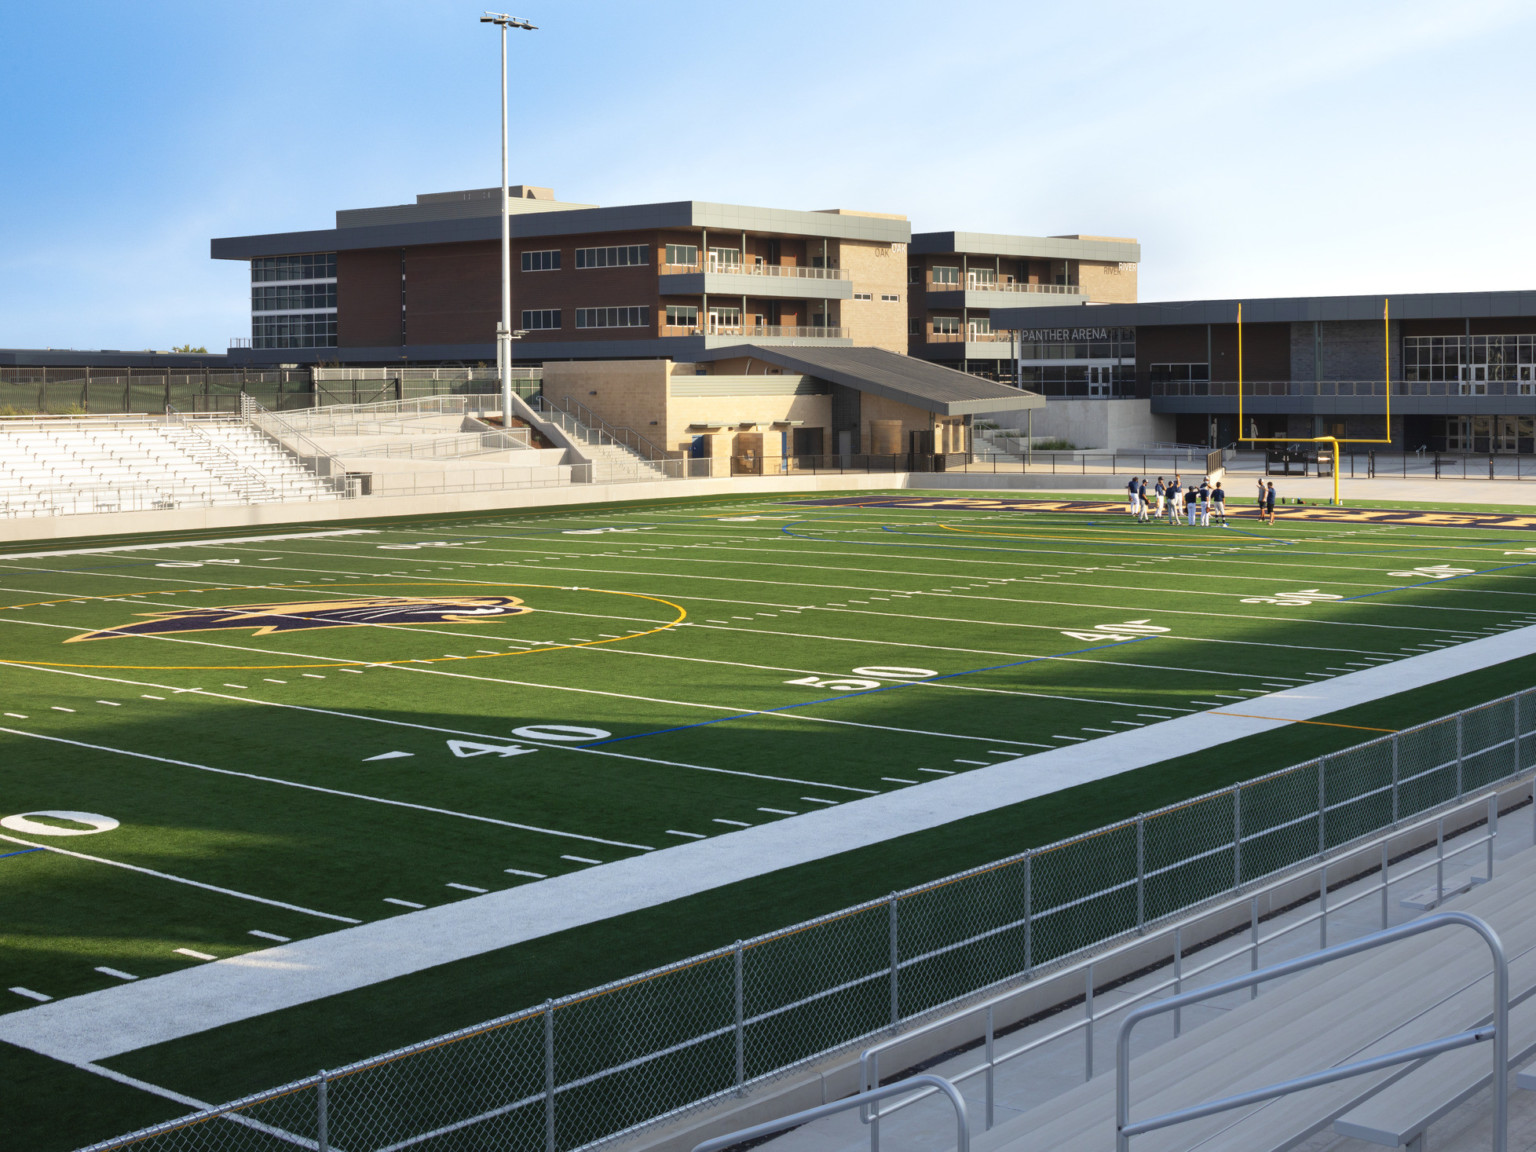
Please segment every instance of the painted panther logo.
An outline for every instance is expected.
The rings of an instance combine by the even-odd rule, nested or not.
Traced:
[[[65,643],[140,635],[154,635],[224,629],[254,629],[253,636],[313,629],[374,625],[406,625],[432,623],[466,623],[530,613],[519,597],[494,595],[424,598],[393,596],[369,597],[330,601],[265,604],[199,609],[183,609],[139,614],[147,619],[71,637]]]

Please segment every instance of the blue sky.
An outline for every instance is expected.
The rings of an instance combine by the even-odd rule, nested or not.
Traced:
[[[1529,143],[1536,5],[1495,0],[1259,4],[819,0],[758,5],[686,1],[533,0],[513,11],[541,27],[513,38],[513,181],[552,186],[560,198],[606,205],[687,198],[795,208],[845,207],[906,213],[917,229],[1136,236],[1142,242],[1141,299],[1531,287],[1536,151]],[[335,209],[408,202],[419,192],[494,185],[499,176],[496,37],[473,4],[445,0],[155,1],[87,6],[0,0],[0,158],[0,347],[159,348],[190,341],[217,350],[249,329],[246,268],[207,258],[210,237],[330,226]]]

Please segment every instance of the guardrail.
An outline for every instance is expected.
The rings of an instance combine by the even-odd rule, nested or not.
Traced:
[[[1116,1122],[1116,1152],[1130,1152],[1130,1137],[1136,1135],[1391,1067],[1421,1061],[1434,1055],[1483,1042],[1492,1041],[1492,1080],[1494,1100],[1492,1152],[1506,1152],[1508,1139],[1509,987],[1508,959],[1498,935],[1484,920],[1463,912],[1441,913],[1197,990],[1133,1010],[1122,1024],[1117,1043]],[[1243,988],[1256,988],[1258,984],[1452,925],[1466,927],[1479,934],[1490,949],[1492,964],[1492,1026],[1475,1028],[1217,1100],[1132,1122],[1130,1118],[1130,1036],[1135,1025],[1143,1020]]]
[[[695,264],[661,264],[657,272],[662,275],[707,273],[711,274],[754,277],[787,278],[817,280],[851,280],[851,273],[844,269],[784,265],[728,263],[709,261]]]
[[[286,452],[317,479],[325,483],[341,495],[349,495],[349,490],[345,480],[345,467],[339,459],[322,448],[282,416],[267,410],[251,397],[242,395],[241,402],[242,416],[251,426],[264,434]]]

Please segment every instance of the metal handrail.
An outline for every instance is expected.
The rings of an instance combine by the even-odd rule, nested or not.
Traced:
[[[1129,1152],[1131,1136],[1405,1063],[1415,1062],[1443,1052],[1490,1040],[1493,1045],[1494,1120],[1492,1138],[1493,1152],[1506,1152],[1508,1136],[1508,1045],[1509,979],[1507,959],[1499,936],[1487,922],[1465,912],[1440,913],[1183,994],[1133,1010],[1122,1023],[1117,1040],[1116,1105],[1116,1152]],[[1135,1025],[1143,1020],[1196,1003],[1438,929],[1460,925],[1479,933],[1491,950],[1493,977],[1493,1022],[1491,1027],[1480,1027],[1380,1055],[1135,1122],[1130,1121],[1130,1036]]]
[[[712,261],[702,261],[695,264],[661,264],[657,272],[662,275],[689,274],[704,273],[734,275],[827,280],[851,280],[851,273],[845,269],[761,264],[735,264]]]
[[[576,423],[577,427],[565,429],[581,435],[583,431],[590,431],[605,435],[616,445],[627,448],[641,455],[648,461],[660,461],[666,459],[666,454],[649,440],[631,428],[613,426],[595,415],[589,408],[569,396],[561,397],[564,413]],[[530,402],[530,407],[557,414],[561,412],[547,396],[539,395]]]
[[[974,273],[967,273],[966,283],[934,281],[930,278],[926,283],[927,291],[935,293],[964,290],[973,291],[996,291],[1000,292],[1080,295],[1085,290],[1079,285],[1031,284],[1001,281],[987,281],[976,278]]]
[[[457,458],[516,450],[529,450],[532,446],[526,429],[487,429],[483,431],[464,432],[430,439],[414,438],[403,444],[384,444],[346,452],[350,457],[391,458]]]
[[[822,1105],[705,1141],[694,1146],[693,1152],[719,1152],[734,1145],[767,1136],[854,1108],[864,1109],[870,1103],[907,1092],[919,1085],[927,1086],[929,1092],[938,1091],[947,1096],[955,1111],[957,1128],[957,1152],[969,1152],[970,1144],[969,1119],[965,1101],[952,1082],[936,1075],[923,1073],[887,1086],[863,1091],[845,1099]]]
[[[322,481],[337,492],[346,494],[345,468],[340,459],[322,448],[281,416],[266,409],[247,394],[241,393],[241,414],[251,426],[266,435],[307,469],[316,480]],[[288,436],[316,462],[315,466],[304,465],[305,456],[284,440]],[[326,460],[329,475],[320,476],[318,460]],[[275,425],[278,431],[274,431],[266,425]]]
[[[1497,829],[1497,791],[1364,841],[1341,845],[1335,855],[1357,856],[1380,846],[1383,852],[1379,883],[1331,904],[1328,899],[1328,862],[1292,871],[1239,897],[1251,905],[1250,941],[1219,953],[1192,968],[1183,967],[1183,933],[1221,907],[1238,904],[1236,898],[1214,908],[1208,905],[1157,930],[1053,972],[1047,980],[1057,984],[1084,976],[1084,1016],[1000,1054],[995,1049],[995,1012],[1019,994],[1017,987],[868,1047],[860,1055],[861,1086],[878,1085],[881,1053],[952,1025],[957,1021],[973,1014],[986,1013],[983,1061],[949,1075],[955,1084],[985,1074],[984,1131],[993,1125],[996,1070],[1003,1065],[1081,1030],[1085,1033],[1085,1080],[1093,1076],[1093,1024],[1172,988],[1177,994],[1189,980],[1247,954],[1256,970],[1260,948],[1316,923],[1319,927],[1319,947],[1327,947],[1327,916],[1381,894],[1383,925],[1386,929],[1389,887],[1424,871],[1436,870],[1437,903],[1444,898],[1444,866],[1447,859],[1486,845],[1488,876],[1492,880]],[[1096,1013],[1094,1000],[1094,969],[1128,952],[1169,936],[1174,937],[1173,974]],[[1313,867],[1319,870],[1319,909],[1267,935],[1259,932],[1258,904],[1266,894],[1290,886]],[[1435,856],[1423,863],[1391,874],[1389,845],[1394,840],[1432,827],[1436,828]],[[1448,814],[1487,804],[1487,832],[1446,851],[1444,825]],[[872,1152],[878,1149],[878,1122],[921,1100],[921,1095],[870,1114]]]
[[[194,422],[188,420],[174,406],[166,405],[167,421],[192,431],[199,437],[200,442],[224,458],[228,465],[242,473],[248,483],[254,483],[259,489],[274,496],[280,495],[280,488],[272,479],[259,472],[237,456],[229,447],[212,438]]]

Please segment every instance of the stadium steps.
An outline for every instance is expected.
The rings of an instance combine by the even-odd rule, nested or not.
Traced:
[[[1199,1104],[1477,1026],[1489,1018],[1491,994],[1488,951],[1483,942],[1466,930],[1448,929],[1305,971],[1263,991],[1257,1000],[1238,999],[1218,1018],[1132,1057],[1132,1121]],[[1408,1064],[1136,1136],[1132,1141],[1135,1152],[1161,1152],[1197,1148],[1202,1152],[1285,1152],[1343,1119],[1351,1137],[1372,1131],[1387,1139],[1421,1130],[1478,1091],[1490,1076],[1491,1051],[1486,1044],[1436,1057],[1416,1072]],[[1115,1147],[1115,1072],[1113,1068],[971,1141],[975,1152],[1096,1152]],[[1442,906],[1480,915],[1499,933],[1510,961],[1512,999],[1536,991],[1536,848],[1508,857],[1496,879]],[[1512,1013],[1512,1059],[1536,1054],[1535,1000]]]

